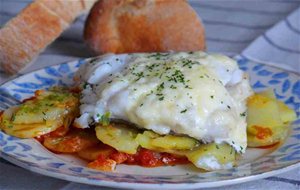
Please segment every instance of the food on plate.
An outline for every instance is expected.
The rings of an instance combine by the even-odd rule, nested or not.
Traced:
[[[269,146],[281,141],[287,136],[288,132],[288,126],[292,121],[296,120],[296,113],[291,109],[283,103],[277,100],[275,95],[272,90],[269,90],[256,94],[250,97],[247,103],[248,110],[247,111],[247,124],[248,146],[251,147]]]
[[[79,109],[78,108],[79,104],[79,100],[76,96],[71,93],[54,89],[49,91],[41,90],[36,91],[34,97],[24,101],[21,105],[14,106],[8,109],[1,113],[0,118],[0,128],[8,134],[18,137],[23,138],[30,138],[46,134],[56,130],[61,127],[66,128],[70,126],[74,119],[74,118],[78,116]]]
[[[188,51],[205,50],[205,45],[204,28],[196,13],[186,0],[130,0],[132,1],[124,0],[117,1],[107,0],[99,0],[91,10],[86,22],[84,33],[85,40],[91,48],[98,54],[105,53],[122,53],[145,52],[161,52],[173,50],[174,51]]]
[[[73,21],[77,16],[90,9],[96,0],[77,0],[73,1],[59,0],[36,0],[30,4],[15,17],[3,26],[0,30],[0,65],[6,72],[14,74],[27,65],[42,51],[62,33]]]
[[[75,153],[83,150],[99,143],[99,142],[95,135],[94,130],[89,130],[75,129],[73,128],[66,133],[62,135],[53,134],[45,135],[44,134],[42,142],[45,147],[54,152],[63,153]]]
[[[254,93],[250,86],[247,74],[240,70],[235,61],[225,56],[200,52],[180,52],[178,53],[157,53],[109,54],[91,59],[81,66],[74,77],[76,89],[68,90],[53,88],[47,91],[43,90],[38,90],[33,98],[27,99],[20,105],[9,108],[0,114],[0,128],[11,135],[23,138],[35,137],[40,143],[53,152],[75,154],[88,161],[88,167],[104,171],[114,171],[118,164],[138,165],[147,167],[170,166],[191,163],[197,167],[208,171],[231,168],[236,165],[237,159],[245,152],[247,147],[266,147],[283,141],[289,130],[288,125],[297,118],[294,111],[278,100],[272,90]],[[79,89],[79,95],[73,92]]]
[[[209,171],[212,170],[216,170],[222,168],[230,168],[234,166],[236,161],[236,155],[235,151],[232,146],[222,143],[224,144],[209,143],[211,144],[206,144],[201,146],[197,149],[190,152],[186,154],[187,157],[196,167],[204,169]]]
[[[246,100],[253,93],[249,83],[248,76],[238,68],[237,63],[228,57],[219,55],[211,55],[201,52],[182,52],[180,53],[164,53],[107,55],[81,66],[76,75],[76,79],[83,87],[81,95],[81,116],[75,120],[75,126],[82,128],[87,128],[94,123],[96,123],[97,136],[100,141],[111,146],[121,152],[132,154],[137,152],[139,146],[147,149],[172,153],[184,154],[197,148],[200,143],[218,143],[222,148],[224,144],[228,144],[234,148],[233,152],[244,153],[247,146],[246,123],[246,117],[240,115],[246,112]],[[107,124],[105,117],[114,120],[121,120],[131,123],[127,128]],[[221,169],[234,165],[221,163],[217,165],[211,161],[212,169]],[[142,133],[137,129],[149,131]],[[205,159],[205,165],[210,164]],[[207,159],[213,159],[213,155]]]
[[[84,65],[78,69],[76,77],[83,87],[80,106],[81,116],[75,120],[76,127],[87,128],[94,122],[99,123],[108,112],[111,119],[120,119],[132,123],[137,127],[150,130],[162,135],[170,134],[185,135],[207,143],[213,142],[230,144],[238,151],[244,152],[247,146],[246,129],[246,117],[240,115],[246,111],[246,99],[253,93],[249,83],[248,76],[238,68],[237,63],[228,57],[219,55],[209,55],[203,52],[183,52],[179,53],[164,53],[107,55]]]

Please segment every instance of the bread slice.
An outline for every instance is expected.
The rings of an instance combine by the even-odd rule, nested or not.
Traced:
[[[204,29],[200,20],[193,8],[184,0],[99,0],[94,6],[90,12],[85,26],[84,37],[89,46],[98,54],[111,52],[116,53],[145,52],[160,52],[173,50],[176,51],[192,51],[205,49],[205,42]]]
[[[1,28],[0,33],[0,66],[7,72],[13,74],[17,72],[27,65],[42,51],[64,31],[78,15],[91,8],[91,5],[97,0],[74,0],[70,1],[62,0],[35,0],[19,13],[16,17],[12,19]]]

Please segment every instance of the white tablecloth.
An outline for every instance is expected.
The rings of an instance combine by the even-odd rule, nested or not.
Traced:
[[[207,47],[209,52],[218,52],[233,56],[239,54],[248,58],[264,64],[268,64],[285,69],[300,72],[299,68],[300,64],[300,1],[296,0],[264,0],[266,1],[258,0],[239,1],[233,0],[213,1],[205,0],[207,1],[190,0],[191,4],[200,16],[205,26],[206,30]],[[83,24],[86,16],[82,16],[58,39],[42,53],[32,65],[24,70],[20,71],[19,75],[50,65],[56,64],[80,58],[93,56],[87,49],[83,42],[82,37]],[[4,190],[28,189],[32,190],[39,189],[47,190],[57,189],[61,190],[86,189],[91,190],[98,189],[100,187],[84,185],[43,176],[30,172],[11,164],[0,158],[0,189]],[[280,175],[241,184],[211,189],[220,190],[231,189],[235,190],[252,189],[263,190],[267,189],[290,190],[300,190],[300,172],[299,168]],[[9,19],[18,13],[21,9],[27,5],[30,0],[0,0],[0,26],[4,25]],[[0,84],[8,80],[12,77],[5,74],[0,67]],[[109,188],[100,188],[103,189],[111,189]]]

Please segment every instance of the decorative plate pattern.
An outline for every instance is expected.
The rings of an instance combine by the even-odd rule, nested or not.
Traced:
[[[158,174],[151,174],[152,169],[146,168],[138,168],[142,173],[127,172],[121,171],[114,173],[108,173],[94,170],[84,167],[84,164],[79,164],[75,161],[70,160],[54,154],[48,151],[36,141],[32,139],[20,139],[7,135],[0,131],[0,156],[13,163],[30,170],[46,175],[62,179],[89,184],[123,188],[144,188],[148,189],[157,188],[177,189],[188,188],[211,187],[239,183],[278,174],[278,173],[300,166],[300,121],[299,117],[300,113],[300,80],[298,75],[268,66],[255,63],[248,60],[242,57],[236,57],[241,69],[249,73],[251,79],[251,83],[255,91],[265,90],[267,88],[274,88],[278,99],[285,102],[288,106],[296,110],[298,119],[291,126],[291,131],[289,136],[285,142],[277,149],[270,153],[248,162],[243,160],[239,166],[232,169],[203,173],[195,172],[191,172],[187,169],[172,167],[172,169],[161,169],[162,172]],[[16,100],[22,100],[33,95],[34,91],[38,89],[45,89],[53,85],[68,86],[72,86],[72,80],[74,73],[80,65],[87,60],[78,60],[80,61],[71,62],[45,68],[19,77],[0,86],[0,103],[13,104],[10,100],[9,96],[13,96]],[[177,170],[178,175],[171,172]],[[135,166],[123,166],[126,167],[137,167]]]

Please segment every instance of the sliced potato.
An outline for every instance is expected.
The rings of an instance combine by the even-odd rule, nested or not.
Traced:
[[[44,139],[43,145],[50,150],[54,152],[63,153],[74,153],[95,145],[99,143],[99,141],[96,137],[93,131],[94,130],[90,130],[84,129],[86,130],[80,129],[71,129],[65,136],[59,137],[46,136]]]
[[[155,138],[159,138],[157,137],[161,136],[151,131],[144,131],[143,134],[138,134],[135,140],[137,141],[140,146],[146,149],[155,150],[161,150],[151,144],[151,140]]]
[[[97,137],[99,140],[105,144],[109,145],[121,152],[127,153],[130,154],[135,154],[139,145],[136,141],[135,139],[138,133],[138,130],[131,128],[125,126],[121,124],[111,124],[106,126],[100,125],[99,125],[95,128]]]
[[[193,164],[199,168],[204,169],[210,171],[212,170],[226,168],[226,165],[234,165],[235,163],[235,151],[230,145],[226,144],[220,144],[212,143],[210,144],[200,145],[197,149],[190,152],[186,154],[188,160],[192,162]]]
[[[48,91],[39,90],[35,92],[35,97],[27,100],[19,106],[15,106],[6,110],[1,114],[0,119],[0,128],[10,135],[15,136],[22,138],[30,138],[39,136],[53,131],[62,126],[67,128],[78,114],[79,110],[79,102],[78,98],[71,93],[66,92]]]
[[[272,128],[278,127],[282,125],[282,122],[280,116],[279,107],[277,103],[277,102],[270,98],[257,94],[255,94],[249,98],[247,104],[248,108],[247,113],[247,123],[250,128],[253,125],[262,126],[266,126]]]
[[[248,99],[248,108],[247,127],[248,147],[258,147],[272,145],[280,141],[284,140],[288,133],[289,129],[287,125],[296,119],[296,115],[294,111],[287,106],[282,102],[278,101],[273,91],[272,90],[268,90],[254,95]]]
[[[259,93],[257,93],[265,97],[271,98],[277,102],[280,114],[280,117],[283,123],[289,123],[295,120],[296,120],[297,116],[294,110],[288,107],[287,105],[280,101],[276,99],[276,96],[273,90],[271,89],[269,89]]]
[[[63,125],[59,122],[55,123],[49,123],[45,124],[41,123],[27,124],[18,124],[12,125],[12,127],[3,128],[4,131],[8,134],[21,138],[30,138],[40,136],[49,133],[53,131],[58,127],[56,126],[61,126]]]
[[[281,119],[284,124],[288,124],[288,123],[292,122],[297,119],[297,117],[296,112],[283,103],[284,102],[277,101],[279,108],[280,113],[280,117]]]
[[[191,150],[197,146],[199,145],[198,141],[190,137],[184,137],[171,135],[167,135],[165,136],[156,138],[151,140],[151,144],[152,146],[164,149],[181,150]]]
[[[195,139],[188,137],[183,136],[185,137],[171,135],[167,135],[165,136],[159,135],[151,131],[146,131],[142,134],[138,134],[136,141],[144,148],[157,151],[164,152],[173,153],[182,151],[187,150],[191,150],[198,146],[199,142]]]
[[[255,135],[248,133],[247,135],[248,147],[259,147],[272,145],[284,140],[286,137],[288,133],[288,127],[280,127],[273,131],[271,135],[267,135],[263,134],[265,132],[263,132],[264,130],[269,131],[270,129],[271,128],[260,129],[258,129],[263,131],[258,133]]]

